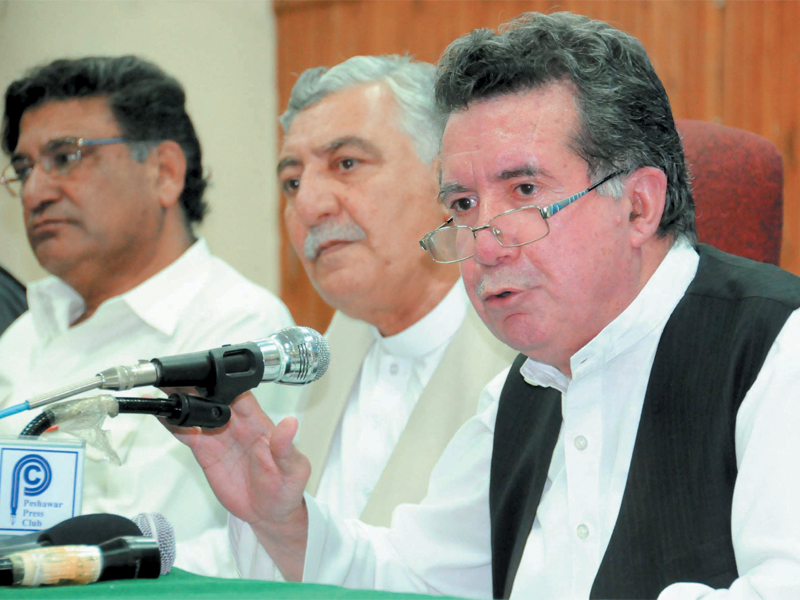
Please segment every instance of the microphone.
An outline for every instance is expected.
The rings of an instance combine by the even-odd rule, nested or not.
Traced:
[[[161,574],[169,573],[175,558],[175,538],[173,526],[160,513],[140,513],[131,520],[118,515],[100,513],[72,517],[48,529],[21,536],[5,536],[0,539],[0,557],[35,549],[59,546],[97,546],[121,536],[131,536],[153,538],[160,550]]]
[[[138,527],[145,538],[150,538],[155,540],[160,551],[160,574],[165,575],[169,573],[174,563],[176,556],[176,542],[174,529],[167,519],[160,513],[140,513],[133,518],[133,521]]]
[[[253,383],[248,390],[262,382],[272,382],[293,385],[304,385],[315,381],[324,375],[329,365],[330,353],[328,343],[321,334],[311,328],[294,326],[284,329],[262,340],[200,352],[153,359],[146,365],[136,365],[130,379],[116,368],[99,373],[109,385],[127,385],[131,378],[135,385],[154,385],[158,387],[202,387],[212,394],[230,378],[245,378]],[[111,389],[131,389],[125,386]],[[140,378],[146,382],[139,383]]]
[[[0,557],[13,553],[48,546],[73,545],[97,545],[114,538],[122,536],[141,536],[143,532],[134,521],[118,515],[97,513],[74,517],[61,522],[48,529],[19,536],[10,535],[0,538]]]
[[[155,539],[131,536],[121,536],[97,545],[78,545],[46,547],[15,553],[0,559],[0,586],[14,586],[37,587],[42,585],[83,584],[109,580],[147,578],[156,579],[161,572],[161,554]]]
[[[264,339],[237,345],[226,345],[212,350],[152,359],[132,366],[118,366],[103,371],[92,378],[33,398],[27,401],[0,411],[0,418],[42,406],[94,389],[126,390],[144,386],[169,387],[193,387],[205,389],[210,399],[215,396],[229,405],[236,396],[265,381],[291,385],[302,385],[313,382],[323,376],[329,366],[330,354],[328,343],[321,334],[311,328],[295,326],[283,329]]]

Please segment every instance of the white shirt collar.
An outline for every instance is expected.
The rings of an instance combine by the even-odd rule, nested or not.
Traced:
[[[578,378],[598,368],[614,357],[620,355],[645,337],[670,316],[696,274],[699,258],[694,248],[682,238],[675,242],[664,259],[632,303],[594,338],[571,357],[572,378]],[[552,366],[529,359],[521,367],[521,373],[528,383],[547,387],[553,387],[565,394],[571,379]]]
[[[199,292],[204,285],[209,275],[210,262],[213,258],[204,239],[198,239],[187,251],[174,262],[158,273],[138,286],[119,297],[144,321],[157,330],[167,335],[172,335],[186,306]]]
[[[185,306],[196,294],[206,280],[209,263],[212,259],[205,240],[199,239],[186,252],[170,265],[138,286],[121,295],[102,302],[95,315],[125,306],[153,328],[167,335],[172,335]],[[28,302],[38,336],[44,344],[64,333],[69,327],[84,311],[85,304],[79,293],[57,277],[49,277],[29,285],[27,294]]]
[[[457,332],[465,317],[470,303],[462,280],[460,278],[453,287],[436,307],[421,319],[403,331],[392,336],[383,337],[375,327],[372,328],[378,344],[385,353],[395,356],[414,359],[422,357],[439,348]]]

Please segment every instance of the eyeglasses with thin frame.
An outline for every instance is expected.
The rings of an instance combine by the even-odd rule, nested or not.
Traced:
[[[36,160],[24,155],[14,155],[9,165],[5,168],[0,176],[0,184],[3,184],[13,197],[18,197],[34,166],[38,163],[49,175],[55,170],[58,175],[63,176],[67,175],[79,165],[83,156],[83,148],[128,142],[127,138],[119,137],[97,139],[75,138],[62,138],[50,141],[45,146]]]
[[[496,240],[500,245],[507,248],[523,246],[537,241],[549,235],[549,225],[547,220],[564,208],[615,177],[622,173],[618,171],[603,178],[583,191],[558,202],[545,207],[531,205],[511,209],[495,216],[486,225],[476,228],[466,225],[451,225],[454,221],[453,216],[436,229],[426,234],[419,242],[422,249],[428,251],[435,262],[444,264],[460,262],[474,256],[477,232],[488,228]]]

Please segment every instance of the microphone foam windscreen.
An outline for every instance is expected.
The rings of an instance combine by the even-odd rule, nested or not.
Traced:
[[[165,575],[169,573],[174,563],[176,546],[175,536],[173,527],[161,513],[140,513],[133,518],[133,521],[144,536],[155,540],[159,548],[161,559],[161,569],[160,574]]]
[[[40,541],[53,546],[66,545],[99,545],[107,541],[120,536],[141,535],[140,528],[131,520],[118,515],[101,513],[78,516],[68,519],[43,532],[39,538]]]

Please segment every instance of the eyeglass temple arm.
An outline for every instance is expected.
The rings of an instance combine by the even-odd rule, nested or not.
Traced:
[[[427,244],[427,240],[437,231],[450,225],[454,221],[452,216],[441,225],[434,230],[426,234],[423,238],[418,241],[422,249],[429,252],[429,248]]]
[[[621,173],[620,171],[616,171],[605,177],[585,190],[556,203],[545,208],[540,208],[543,218],[549,218],[578,199],[587,194]]]

